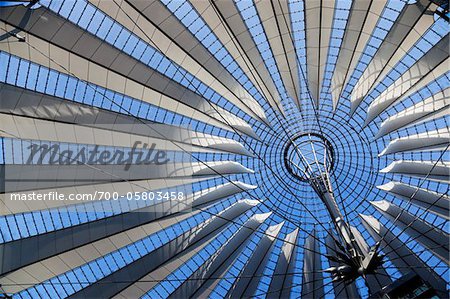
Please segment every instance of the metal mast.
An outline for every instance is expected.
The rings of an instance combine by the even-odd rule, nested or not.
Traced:
[[[364,275],[374,270],[381,262],[382,257],[377,254],[378,244],[375,247],[368,251],[361,247],[353,235],[349,225],[345,220],[337,204],[330,179],[330,172],[333,166],[333,152],[330,142],[319,135],[310,133],[298,137],[294,139],[285,157],[289,165],[291,165],[291,171],[300,179],[308,182],[325,205],[337,231],[340,240],[334,238],[338,249],[335,256],[328,256],[334,261],[338,262],[341,266],[328,268],[326,271],[331,272],[334,280],[351,280],[361,275]]]

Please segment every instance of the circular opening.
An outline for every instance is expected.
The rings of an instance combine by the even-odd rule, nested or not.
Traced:
[[[326,172],[330,173],[333,168],[334,152],[331,143],[321,135],[314,133],[305,133],[307,134],[302,134],[296,137],[289,142],[285,149],[284,156],[284,162],[289,172],[302,181],[308,181],[312,178],[320,176]]]

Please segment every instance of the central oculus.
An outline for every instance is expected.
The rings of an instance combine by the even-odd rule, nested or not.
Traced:
[[[331,143],[326,139],[320,135],[315,133],[306,133],[298,136],[291,140],[285,149],[284,156],[284,162],[286,167],[291,174],[302,181],[309,182],[313,179],[323,176],[324,173],[331,173],[333,168],[334,152]]]

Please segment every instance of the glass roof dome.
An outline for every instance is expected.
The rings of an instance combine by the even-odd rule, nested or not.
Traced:
[[[0,245],[2,254],[0,294],[17,298],[111,298],[182,298],[195,297],[228,298],[252,297],[307,298],[376,298],[412,275],[438,298],[447,298],[450,286],[449,269],[449,119],[450,96],[448,3],[444,1],[363,0],[288,0],[274,1],[240,0],[151,0],[73,1],[41,0],[16,2],[0,1],[0,132],[1,162],[4,181],[0,195]],[[370,254],[379,259],[350,278],[344,275],[343,260],[356,248],[359,267]],[[330,200],[310,180],[325,176]],[[330,209],[338,210],[338,221]]]

